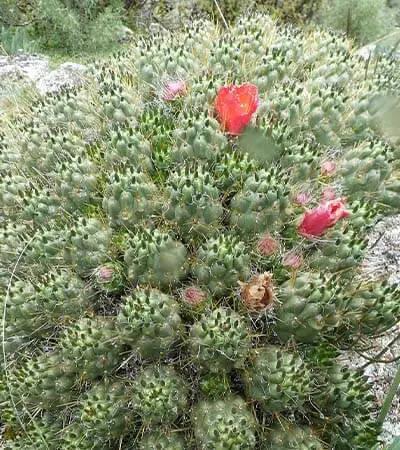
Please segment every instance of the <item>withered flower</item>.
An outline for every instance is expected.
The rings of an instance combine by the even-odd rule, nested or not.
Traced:
[[[241,289],[241,299],[249,310],[261,311],[272,307],[275,299],[274,288],[272,280],[273,276],[271,273],[265,272],[265,273],[252,276],[248,282],[239,282]]]

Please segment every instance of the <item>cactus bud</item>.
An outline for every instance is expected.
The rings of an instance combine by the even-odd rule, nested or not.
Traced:
[[[257,244],[257,250],[261,255],[270,256],[276,253],[279,249],[279,242],[275,239],[268,233],[264,233],[266,234],[262,235]]]
[[[183,302],[191,307],[195,308],[199,306],[205,302],[207,298],[207,294],[197,286],[190,286],[185,288],[182,292],[181,297]]]
[[[300,255],[292,251],[289,251],[284,254],[282,258],[282,265],[285,267],[292,268],[290,269],[296,270],[300,268],[302,266],[303,262],[303,257]]]
[[[335,161],[329,160],[325,160],[321,165],[321,175],[327,177],[334,175],[337,166]]]

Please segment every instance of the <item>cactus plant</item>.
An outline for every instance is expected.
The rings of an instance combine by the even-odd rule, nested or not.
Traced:
[[[244,374],[244,379],[245,389],[248,397],[258,400],[265,411],[272,413],[289,409],[293,410],[300,409],[312,391],[313,387],[309,370],[300,356],[282,349],[276,346],[269,346],[262,348],[255,349],[251,367]]]
[[[228,370],[234,367],[238,367],[243,364],[245,355],[246,355],[250,346],[250,337],[248,331],[248,326],[239,315],[229,308],[217,308],[210,314],[205,313],[191,328],[189,336],[189,346],[193,356],[201,366],[207,368],[210,372]]]
[[[175,342],[179,339],[181,332],[181,320],[178,303],[174,299],[163,293],[157,290],[147,291],[140,291],[138,290],[126,299],[117,319],[120,338],[134,349],[141,358],[157,358],[162,355],[166,355]]]
[[[267,450],[287,450],[291,449],[304,450],[323,450],[323,444],[313,432],[311,429],[305,426],[298,426],[282,420],[281,422],[272,427],[269,434],[266,437],[266,443],[263,449]]]
[[[197,254],[197,260],[193,268],[194,274],[201,284],[208,288],[214,295],[221,295],[225,294],[238,285],[238,281],[247,279],[250,272],[249,264],[250,260],[249,256],[246,252],[245,244],[237,237],[230,234],[209,238],[204,244],[199,247]]]
[[[158,30],[145,38],[137,35],[125,50],[89,67],[87,81],[79,87],[38,98],[0,132],[0,295],[4,353],[0,363],[0,416],[6,427],[5,448],[42,448],[42,437],[50,448],[80,449],[145,448],[334,448],[338,450],[369,450],[375,447],[379,430],[371,424],[371,388],[360,373],[344,368],[335,353],[319,347],[346,349],[388,329],[400,320],[397,287],[361,274],[369,229],[385,215],[398,211],[399,138],[379,119],[389,97],[395,106],[399,100],[399,62],[385,55],[367,64],[354,53],[351,42],[340,36],[316,28],[307,32],[279,24],[266,15],[254,14],[241,17],[226,29],[206,20],[195,20],[172,36],[168,30]]]
[[[202,448],[207,449],[250,449],[254,448],[256,440],[254,430],[255,420],[253,415],[242,398],[234,396],[230,396],[221,400],[202,401],[198,403],[192,414],[193,418],[195,435]]]
[[[187,387],[183,379],[177,374],[173,368],[160,365],[153,365],[144,369],[133,382],[131,395],[132,399],[133,407],[140,416],[144,424],[148,425],[160,423],[168,424],[174,422],[183,412],[187,406]]]
[[[141,450],[155,449],[162,450],[185,450],[185,442],[181,435],[177,432],[169,433],[163,429],[163,432],[158,431],[147,434],[149,435],[144,436],[139,445]]]

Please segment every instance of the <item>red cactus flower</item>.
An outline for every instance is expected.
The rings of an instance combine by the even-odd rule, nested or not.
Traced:
[[[312,237],[322,236],[328,228],[332,227],[340,220],[350,215],[350,212],[345,209],[344,203],[346,199],[344,197],[324,202],[317,207],[306,212],[298,228],[298,233],[307,238]]]
[[[269,233],[265,233],[265,234],[261,236],[257,244],[257,249],[259,253],[263,255],[268,256],[275,254],[279,249],[279,242],[272,237]]]
[[[289,268],[296,270],[300,268],[302,266],[303,262],[303,257],[299,254],[298,254],[293,251],[289,251],[284,254],[282,258],[282,265]]]
[[[323,162],[321,166],[321,174],[324,176],[331,176],[335,173],[336,169],[336,162],[331,160],[327,160]]]
[[[222,127],[228,134],[235,135],[239,135],[251,119],[258,106],[258,90],[256,86],[249,83],[247,83],[240,86],[231,85],[222,87],[219,90],[215,102],[215,109]]]

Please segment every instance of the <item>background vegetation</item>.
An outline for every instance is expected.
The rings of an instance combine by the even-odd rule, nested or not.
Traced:
[[[164,28],[176,28],[181,26],[190,18],[200,15],[212,16],[217,21],[232,22],[240,14],[249,10],[260,10],[267,11],[280,21],[306,25],[316,23],[345,33],[359,44],[365,44],[391,32],[400,19],[400,0],[252,0],[245,3],[238,0],[218,0],[218,6],[214,0],[182,0],[178,1],[164,0],[0,0],[0,52],[11,54],[21,51],[29,53],[36,50],[47,51],[55,51],[70,54],[99,52],[113,49],[124,38],[127,26],[136,32],[147,29],[150,23],[157,23]]]

